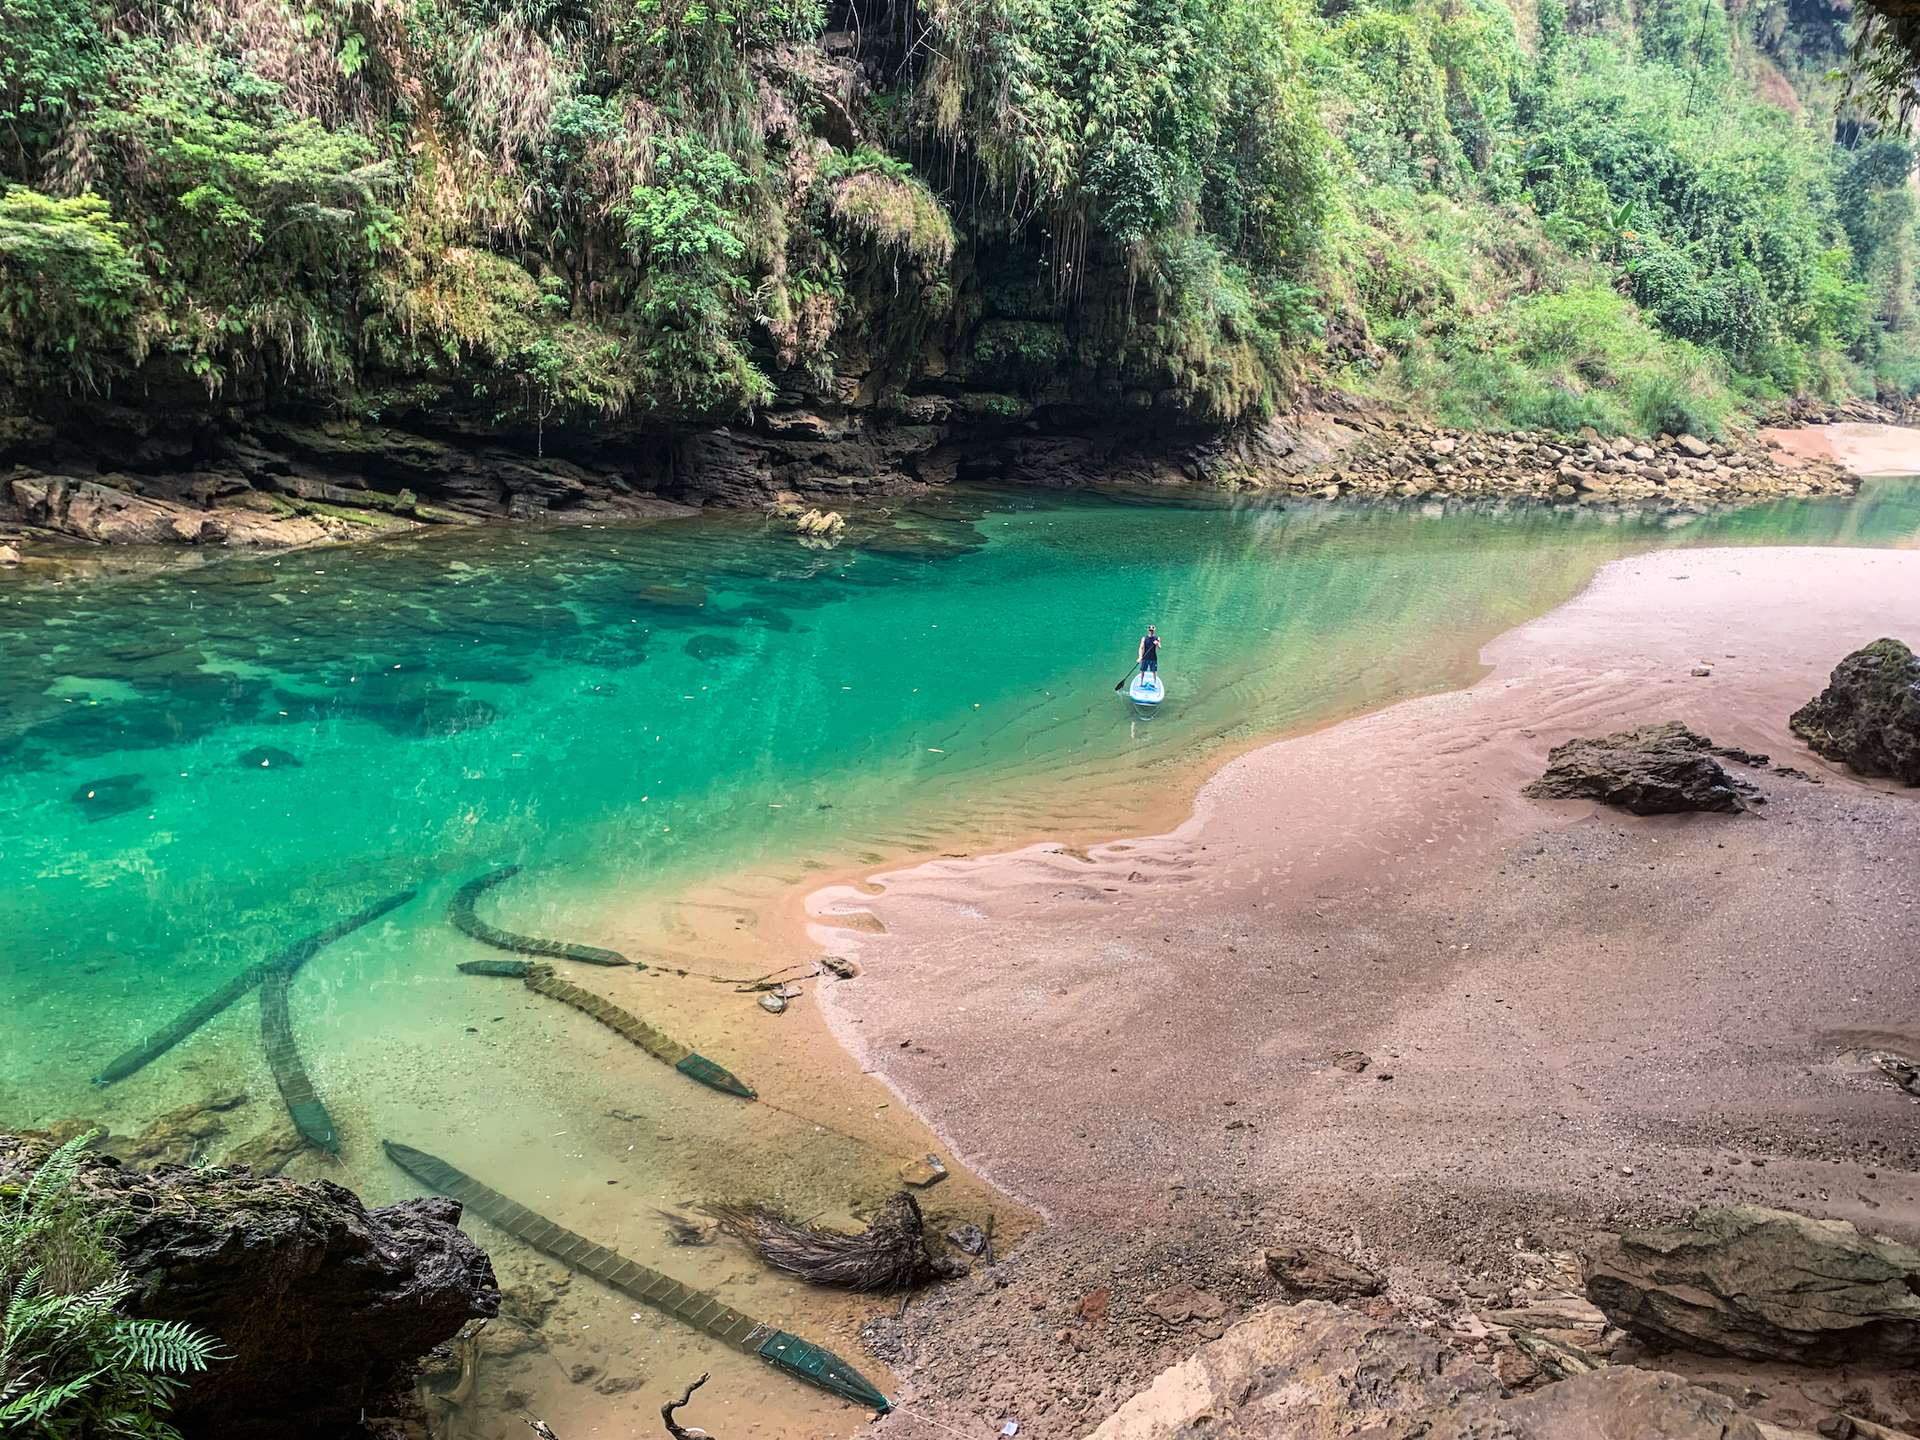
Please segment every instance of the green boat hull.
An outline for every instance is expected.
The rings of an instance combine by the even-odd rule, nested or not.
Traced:
[[[882,1412],[892,1408],[883,1394],[851,1366],[828,1350],[758,1321],[714,1297],[608,1249],[541,1216],[428,1153],[389,1140],[383,1142],[386,1153],[397,1166],[431,1190],[458,1200],[469,1210],[520,1241],[623,1294],[679,1320],[740,1351],[759,1357],[784,1373],[853,1403]]]

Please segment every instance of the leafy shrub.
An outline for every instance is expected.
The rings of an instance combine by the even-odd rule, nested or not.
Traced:
[[[217,1358],[214,1342],[182,1323],[129,1319],[118,1308],[133,1293],[133,1280],[120,1269],[112,1249],[111,1230],[118,1218],[78,1192],[75,1182],[88,1135],[52,1151],[24,1183],[0,1186],[0,1433],[52,1440],[91,1440],[111,1436],[179,1440],[164,1416],[188,1374],[203,1370]]]

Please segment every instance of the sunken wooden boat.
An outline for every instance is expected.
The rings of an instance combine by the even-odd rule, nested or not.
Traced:
[[[587,1274],[632,1299],[652,1307],[740,1351],[760,1357],[784,1373],[864,1407],[884,1412],[891,1408],[885,1396],[853,1368],[830,1351],[757,1320],[661,1272],[624,1257],[527,1209],[432,1155],[388,1139],[382,1143],[390,1160],[433,1192],[454,1198],[492,1225],[546,1255]]]
[[[611,967],[636,964],[617,951],[569,942],[519,934],[492,925],[480,919],[475,912],[475,903],[481,894],[518,874],[522,868],[518,865],[509,865],[490,872],[461,887],[448,906],[448,921],[463,933],[483,944],[518,955],[553,958]]]
[[[338,1133],[301,1060],[293,1034],[288,1005],[290,973],[275,970],[262,983],[260,1003],[262,1043],[272,1075],[298,1133],[307,1142],[328,1153],[338,1155],[340,1147]]]
[[[750,1099],[757,1099],[757,1092],[726,1068],[695,1051],[603,997],[558,977],[552,966],[532,962],[478,961],[462,963],[458,968],[464,973],[520,979],[529,989],[580,1010],[657,1059],[709,1088]]]
[[[95,1085],[109,1085],[144,1068],[277,972],[290,978],[319,950],[412,900],[415,892],[407,890],[388,897],[362,911],[313,934],[247,968],[136,1045],[115,1058],[94,1077]]]

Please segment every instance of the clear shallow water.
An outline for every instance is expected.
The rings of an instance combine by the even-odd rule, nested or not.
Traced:
[[[1460,681],[1484,639],[1569,597],[1605,559],[1664,544],[1920,544],[1920,486],[1881,481],[1850,501],[1794,502],[1687,520],[1505,505],[1239,508],[1106,497],[967,494],[902,508],[822,551],[755,517],[723,515],[630,528],[440,534],[108,581],[0,588],[0,1087],[0,1124],[97,1115],[122,1132],[218,1090],[251,1094],[236,1139],[278,1123],[250,1000],[135,1077],[100,1092],[86,1082],[106,1059],[247,964],[402,887],[420,898],[315,958],[296,982],[292,1008],[309,1067],[346,1139],[341,1170],[309,1154],[293,1170],[335,1174],[380,1197],[413,1188],[378,1159],[381,1134],[423,1146],[628,1253],[666,1263],[652,1205],[725,1195],[777,1201],[800,1213],[846,1214],[882,1196],[911,1127],[879,1110],[884,1097],[724,986],[642,972],[569,971],[736,1069],[762,1090],[854,1138],[702,1092],[571,1012],[453,966],[491,954],[447,928],[444,905],[459,883],[503,862],[527,869],[481,903],[490,920],[719,974],[755,974],[793,959],[759,932],[769,901],[814,869],[1063,833],[1120,832],[1185,783],[1206,751]],[[841,1346],[857,1312],[770,1282],[737,1251],[675,1252],[670,1268]],[[1148,721],[1111,692],[1147,619],[1161,627],[1170,701]],[[734,1432],[827,1434],[825,1419],[740,1375]],[[603,1301],[576,1294],[559,1312],[662,1348],[662,1363],[709,1364],[707,1354]],[[515,1386],[553,1407],[599,1401],[521,1356]],[[937,1191],[958,1218],[986,1201],[959,1184]]]

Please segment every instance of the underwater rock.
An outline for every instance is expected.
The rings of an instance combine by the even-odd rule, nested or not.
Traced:
[[[691,638],[684,647],[685,653],[695,659],[703,662],[738,654],[742,650],[739,643],[725,636],[706,634],[700,634]]]
[[[1745,811],[1761,798],[1753,785],[1733,777],[1717,761],[1711,741],[1675,721],[1612,734],[1603,738],[1580,738],[1551,748],[1547,772],[1522,792],[1536,798],[1590,798],[1643,815],[1700,811],[1731,813]]]
[[[203,1163],[213,1154],[214,1144],[228,1134],[231,1113],[249,1104],[249,1096],[241,1091],[219,1095],[162,1113],[136,1136],[108,1136],[97,1148],[126,1164],[143,1169],[159,1163]]]
[[[69,797],[71,802],[83,808],[92,820],[104,819],[148,806],[154,799],[154,792],[143,783],[144,777],[137,773],[125,773],[88,782],[75,789]]]
[[[271,746],[260,746],[245,751],[238,758],[238,764],[246,768],[274,768],[289,769],[302,767],[302,762],[290,752]]]
[[[191,1380],[170,1418],[188,1440],[313,1440],[351,1434],[359,1417],[408,1385],[419,1357],[456,1335],[469,1319],[497,1314],[500,1298],[489,1259],[458,1227],[461,1205],[442,1197],[422,1198],[371,1211],[341,1186],[170,1165],[143,1173],[98,1156],[81,1169],[81,1188],[130,1216],[119,1238],[125,1263],[140,1285],[130,1306],[139,1317],[187,1322],[218,1338],[228,1356]],[[0,1179],[37,1166],[45,1145],[0,1135]]]
[[[1920,660],[1905,643],[1884,637],[1848,655],[1836,666],[1824,691],[1792,715],[1789,727],[1823,757],[1845,763],[1863,775],[1894,777],[1909,785],[1920,785]]]

